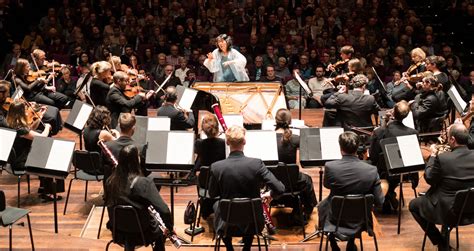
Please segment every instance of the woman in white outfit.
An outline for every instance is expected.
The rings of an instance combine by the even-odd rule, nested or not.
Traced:
[[[225,34],[220,34],[216,39],[217,44],[217,48],[211,53],[207,53],[207,58],[204,62],[204,64],[209,70],[213,75],[213,82],[226,82],[245,81],[249,81],[249,78],[246,72],[245,68],[247,61],[245,57],[239,52],[235,49],[231,48],[232,44],[232,38]]]

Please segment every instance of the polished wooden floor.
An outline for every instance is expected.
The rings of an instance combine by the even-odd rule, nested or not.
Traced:
[[[66,215],[62,214],[65,198],[58,202],[59,228],[59,233],[55,235],[53,224],[53,203],[41,203],[36,192],[39,183],[37,177],[32,177],[31,184],[31,194],[27,193],[26,179],[22,180],[20,201],[22,207],[31,210],[31,218],[36,250],[104,250],[110,235],[107,229],[102,230],[101,239],[89,238],[80,238],[82,232],[93,205],[102,205],[100,193],[102,188],[101,183],[90,182],[89,185],[87,201],[84,201],[84,193],[85,183],[77,180],[73,185]],[[397,236],[397,215],[383,215],[377,214],[379,235],[378,240],[380,250],[420,250],[423,237],[423,232],[416,223],[405,205],[402,211],[402,223],[401,234]],[[283,241],[275,242],[270,246],[270,250],[315,250],[319,243],[319,239],[306,243],[298,243],[302,238],[301,233],[296,229],[294,233],[288,232]],[[0,176],[0,189],[6,191],[7,205],[16,207],[17,195],[17,187],[16,178],[4,172]],[[31,250],[27,227],[16,225],[13,228],[13,246],[15,250]],[[460,250],[474,250],[474,227],[469,226],[460,228],[461,244]],[[196,190],[193,186],[185,188],[180,188],[175,198],[177,207],[184,207],[190,199],[196,201]],[[302,116],[309,126],[321,126],[322,110],[304,110]],[[0,250],[8,249],[8,228],[0,228]],[[319,168],[311,168],[302,170],[312,176],[317,193],[319,189]],[[181,250],[211,250],[212,246],[200,245],[198,246],[183,246]],[[415,196],[407,184],[404,189],[406,205]],[[79,140],[74,134],[65,129],[57,137]],[[364,249],[374,250],[372,239],[364,238]],[[425,191],[428,187],[422,179],[417,191]],[[165,189],[161,196],[169,203],[169,192]],[[427,250],[435,250],[428,240]],[[112,245],[111,250],[120,250],[120,247]],[[185,236],[182,229],[177,229],[179,234]],[[328,192],[325,188],[322,196],[327,196]],[[307,231],[314,230],[313,226],[308,226]],[[177,214],[174,218],[182,218],[182,214]],[[294,111],[294,117],[298,118],[298,112]],[[64,111],[62,117],[66,117],[68,112]],[[452,234],[452,244],[456,243]],[[167,246],[170,250],[175,248]],[[66,193],[61,194],[64,198]],[[70,181],[68,177],[66,184]]]

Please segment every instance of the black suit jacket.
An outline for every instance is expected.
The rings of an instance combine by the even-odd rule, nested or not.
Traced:
[[[446,101],[444,98],[444,92],[436,93],[432,91],[428,92],[424,92],[416,96],[411,108],[414,118],[416,124],[420,132],[424,132],[435,131],[440,130],[439,125],[436,125],[433,123],[433,119],[440,117],[446,114],[446,110],[447,106]]]
[[[332,197],[336,195],[341,196],[352,194],[374,194],[375,205],[382,205],[384,200],[384,196],[382,192],[378,173],[376,167],[368,164],[358,159],[357,156],[348,155],[344,155],[341,160],[330,161],[326,163],[324,171],[324,186],[330,190],[330,195],[318,204],[318,208],[320,224],[324,224],[325,228],[336,228],[329,220],[331,215],[330,205]],[[340,229],[340,232],[347,235],[352,235],[358,232],[363,226],[356,224]]]
[[[94,78],[93,78],[90,85],[90,96],[92,100],[96,106],[99,105],[106,106],[106,98],[109,91],[111,87],[107,84],[98,79]]]
[[[474,187],[474,158],[474,151],[470,150],[465,146],[461,146],[453,149],[453,152],[446,152],[441,154],[436,157],[430,157],[426,167],[424,177],[427,183],[431,185],[426,194],[427,199],[423,204],[420,211],[422,216],[432,222],[442,224],[447,217],[447,214],[454,200],[456,192],[470,187]]]
[[[106,103],[108,108],[111,113],[111,127],[114,128],[117,126],[120,113],[129,113],[135,108],[142,103],[144,99],[138,95],[130,99],[124,95],[124,93],[120,89],[115,86],[112,86],[109,91],[106,98]]]
[[[117,160],[119,160],[119,155],[121,150],[125,147],[129,145],[135,145],[138,149],[140,154],[142,171],[146,177],[150,173],[145,170],[145,156],[146,147],[140,143],[136,142],[131,138],[126,136],[121,136],[117,139],[112,141],[105,142],[105,144]],[[109,158],[109,157],[102,153],[103,158],[102,162],[104,166],[104,183],[106,184],[107,179],[112,173],[113,167],[112,163]]]
[[[168,104],[163,104],[163,106],[159,108],[157,112],[157,116],[161,116],[168,117],[171,119],[171,130],[184,130],[189,129],[194,127],[195,120],[192,112],[190,112],[188,118],[186,118],[183,112],[177,109],[172,105]]]
[[[324,106],[327,108],[332,108],[337,109],[337,118],[341,123],[344,128],[349,128],[350,126],[363,127],[373,126],[371,115],[377,113],[380,109],[373,96],[369,95],[365,95],[360,91],[353,91],[347,94],[345,93],[335,93],[325,101]]]
[[[277,197],[285,191],[284,185],[279,181],[275,177],[266,167],[261,159],[245,157],[243,152],[235,151],[230,153],[227,159],[216,162],[211,165],[209,187],[209,195],[212,197],[219,197],[222,199],[245,198],[260,198],[260,188],[262,184],[266,184],[271,189],[272,197]],[[219,216],[219,209],[216,208],[215,226],[218,231],[223,231],[224,227],[224,222]],[[228,231],[239,233],[251,231],[245,224],[238,226],[233,226]]]

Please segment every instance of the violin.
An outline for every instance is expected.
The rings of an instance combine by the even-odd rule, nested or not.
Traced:
[[[335,69],[338,69],[336,68],[340,67],[349,61],[349,59],[346,59],[338,61],[336,63],[332,64],[329,66],[328,66],[326,70],[330,70],[330,66],[331,66]]]
[[[325,85],[327,84],[334,88],[335,87],[333,83],[340,84],[341,82],[345,82],[350,80],[351,78],[355,73],[356,72],[349,72],[347,73],[338,75],[332,78],[326,78],[324,81]]]
[[[26,78],[27,81],[32,82],[36,81],[38,78],[42,78],[46,77],[50,74],[43,70],[34,71],[30,70]]]
[[[403,74],[404,76],[408,76],[409,75],[414,71],[421,65],[422,65],[426,64],[422,61],[420,61],[415,64],[410,65],[410,66]]]
[[[139,85],[134,85],[128,84],[123,92],[125,96],[129,98],[133,98],[141,93],[145,93],[147,91],[144,88]]]

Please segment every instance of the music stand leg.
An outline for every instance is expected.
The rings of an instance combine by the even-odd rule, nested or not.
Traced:
[[[57,201],[56,184],[57,186],[56,180],[57,179],[53,178],[53,182],[52,186],[53,190],[53,196],[54,214],[54,223],[55,233],[58,233],[58,224],[57,207]]]
[[[307,236],[302,240],[299,242],[302,243],[308,241],[314,238],[320,236],[318,235],[323,233],[322,232],[321,230],[316,230],[316,231],[312,233]]]
[[[397,234],[400,234],[401,222],[401,213],[402,207],[403,191],[402,187],[403,183],[403,174],[400,175],[399,191],[399,195],[398,212],[398,221]]]
[[[171,210],[170,208],[171,214],[171,222],[174,227],[174,188],[171,184],[170,189],[170,200]],[[191,244],[191,242],[178,235],[176,236],[185,244]],[[170,175],[171,180],[172,179],[174,179],[174,176],[172,172]]]
[[[321,202],[322,198],[323,181],[323,168],[324,167],[320,166],[319,175],[319,202]]]
[[[303,119],[302,118],[302,88],[300,84],[299,89],[299,120]]]

